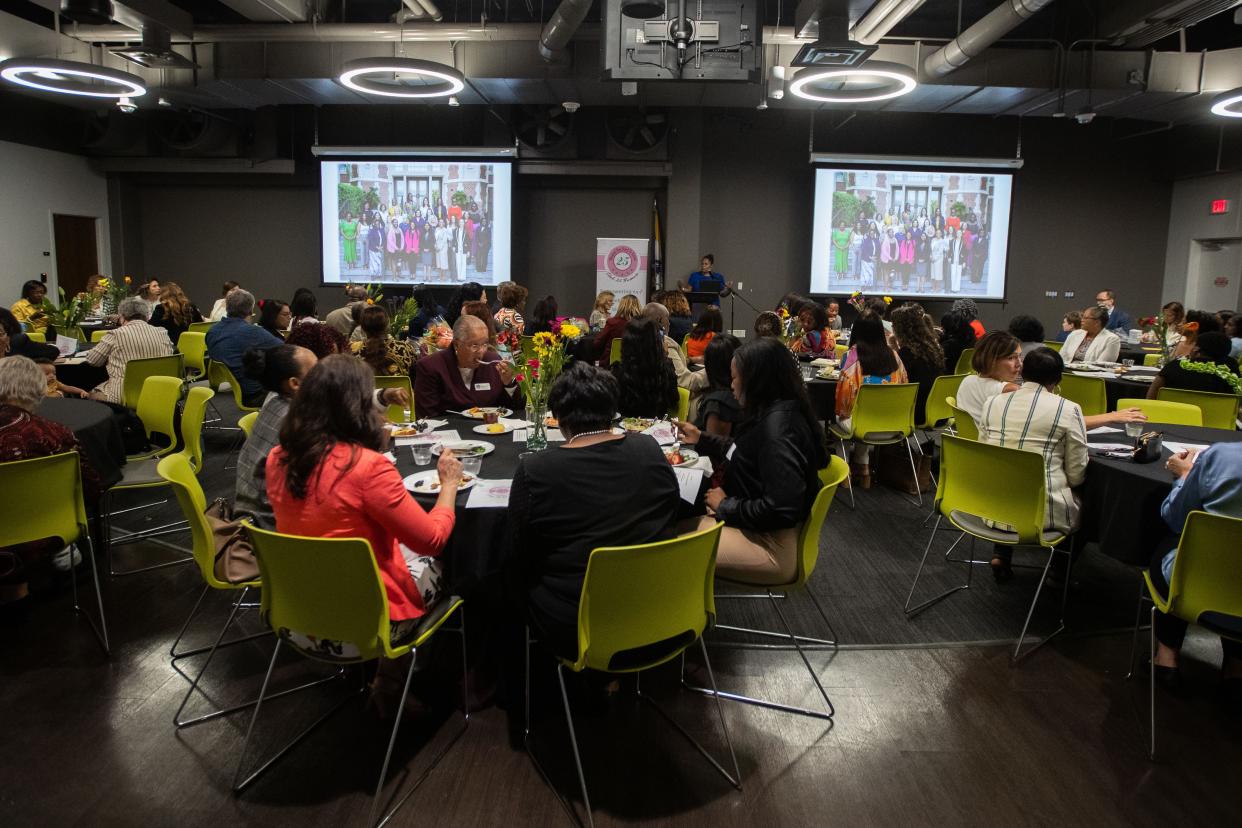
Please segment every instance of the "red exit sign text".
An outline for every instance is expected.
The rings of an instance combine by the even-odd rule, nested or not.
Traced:
[[[1210,202],[1210,214],[1217,215],[1227,214],[1231,208],[1231,202],[1227,199],[1217,199]]]

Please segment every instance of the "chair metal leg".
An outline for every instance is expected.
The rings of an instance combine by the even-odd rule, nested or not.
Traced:
[[[940,526],[943,516],[939,514],[933,528],[905,603],[903,609],[907,616],[914,615],[960,590],[970,589],[972,567],[967,566],[967,579],[965,584],[953,587],[913,607],[910,605],[918,583],[927,561],[930,550]],[[962,532],[945,553],[946,558],[967,534]]]
[[[844,447],[844,440],[838,440],[837,446],[839,454],[846,463],[848,468],[849,460],[846,455]],[[854,488],[852,480],[847,488],[850,494],[850,505],[852,509],[855,508],[855,501]]]
[[[918,471],[913,456],[913,451],[911,447],[911,437],[906,437],[905,440],[908,456],[912,471],[913,479],[915,483],[917,495],[916,505],[921,508],[922,504],[922,496],[921,487],[918,480]]]
[[[171,523],[151,528],[129,532],[124,530],[121,534],[110,539],[110,543],[115,546],[140,540],[189,531],[189,521],[181,520]]]
[[[1149,759],[1154,761],[1156,752],[1156,723],[1155,700],[1155,661],[1157,649],[1157,640],[1155,634],[1154,620],[1157,610],[1154,601],[1150,613],[1151,630],[1150,647],[1151,668],[1149,672],[1149,696],[1150,736]]]
[[[211,590],[211,586],[205,585],[191,612],[182,626],[169,651],[171,659],[174,664],[181,659],[197,655],[212,650],[214,645],[204,646],[180,652],[176,649],[193,620],[196,616],[206,596]],[[272,634],[271,630],[264,631],[219,644],[219,647],[226,647],[235,644],[258,639]],[[240,598],[239,603],[240,608],[246,608],[246,605],[240,603]]]
[[[1136,610],[1136,616],[1132,639],[1132,645],[1129,660],[1129,670],[1125,677],[1125,681],[1131,679],[1135,673],[1138,637],[1141,625],[1144,601],[1150,601],[1145,582],[1140,571],[1139,584],[1139,592]]]
[[[72,585],[73,609],[85,618],[104,651],[105,656],[110,656],[110,647],[106,625],[106,619],[103,604],[97,562],[95,557],[93,544],[88,531],[83,533],[76,543],[86,545],[86,560],[91,572],[96,597],[99,616],[99,625],[80,607],[78,596],[76,567],[72,568],[70,574],[70,580]]]
[[[837,648],[835,631],[819,603],[810,590],[804,590],[811,598],[832,635],[832,640],[799,635],[794,636],[798,642],[810,645],[809,649]],[[716,624],[713,629],[778,639],[786,643],[789,636],[783,633],[767,630],[734,626],[722,624]],[[762,599],[774,601],[786,599],[786,593],[768,590],[766,594],[741,595],[735,594],[716,594],[716,600],[731,598]],[[740,646],[750,649],[771,649],[786,650],[790,649],[789,644],[739,644],[718,641],[712,643],[717,646]]]
[[[1057,627],[1053,632],[1028,649],[1024,654],[1020,652],[1043,587],[1046,581],[1053,557],[1060,551],[1055,548],[1048,548],[1049,556],[1047,560],[1033,599],[1010,662],[1011,667],[1016,665],[1066,629],[1064,619],[1065,598],[1063,597],[1061,617]],[[1067,571],[1065,587],[1063,595],[1067,595],[1068,589],[1069,576]]]
[[[376,825],[376,815],[379,808],[381,795],[404,710],[405,704],[417,661],[417,650],[411,650],[411,662],[403,688],[402,693],[398,700],[397,710],[388,745],[377,783],[367,823],[368,827]]]
[[[570,707],[564,679],[564,667],[558,662],[557,667],[557,673],[564,710],[566,717],[572,750],[587,817],[587,823],[590,828],[594,827],[592,810],[590,802]]]

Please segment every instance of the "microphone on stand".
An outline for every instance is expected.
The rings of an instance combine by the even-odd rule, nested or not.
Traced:
[[[762,312],[743,296],[735,291],[726,283],[724,287],[719,291],[718,296],[722,298],[729,298],[732,300],[741,299],[745,305],[753,310],[757,314]],[[730,326],[731,330],[735,328],[735,301],[731,301]]]

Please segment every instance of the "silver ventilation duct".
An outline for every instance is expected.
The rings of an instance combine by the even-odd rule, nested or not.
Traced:
[[[543,29],[538,47],[540,55],[547,61],[553,61],[567,45],[584,20],[592,5],[591,0],[563,0]]]
[[[944,77],[956,70],[1046,6],[1054,0],[1004,0],[1006,1],[943,47],[927,57],[922,65],[925,73],[934,78]]]

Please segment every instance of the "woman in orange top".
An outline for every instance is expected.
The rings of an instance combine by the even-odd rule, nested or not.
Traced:
[[[386,589],[394,643],[409,635],[434,602],[438,590],[439,556],[456,524],[454,508],[462,466],[449,451],[442,452],[437,468],[441,488],[434,507],[427,513],[407,492],[396,466],[382,454],[387,440],[381,413],[373,405],[374,380],[370,368],[354,357],[341,354],[323,358],[304,378],[282,425],[280,445],[270,452],[266,465],[267,489],[279,532],[314,537],[365,538],[371,545]]]
[[[697,322],[688,335],[686,343],[686,352],[688,361],[702,364],[707,346],[716,334],[722,331],[723,325],[722,315],[718,309],[712,306],[707,306],[702,312]]]

